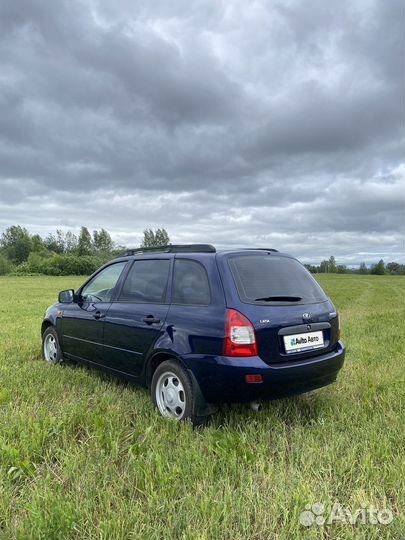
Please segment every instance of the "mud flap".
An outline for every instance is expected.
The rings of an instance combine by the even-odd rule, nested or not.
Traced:
[[[217,406],[213,404],[207,403],[202,393],[199,385],[192,371],[188,369],[188,373],[192,382],[195,396],[193,413],[193,416],[206,416],[210,415],[214,413],[218,410]]]

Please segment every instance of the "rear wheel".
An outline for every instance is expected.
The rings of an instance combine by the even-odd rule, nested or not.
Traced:
[[[56,330],[51,326],[44,331],[42,341],[42,353],[44,360],[51,364],[61,363],[63,359],[58,337]]]
[[[191,419],[193,423],[200,424],[203,418],[192,415],[195,405],[195,393],[191,379],[185,369],[177,362],[173,360],[169,360],[160,364],[155,371],[152,378],[151,389],[151,394],[152,400],[161,415],[168,418],[180,421],[181,420]]]

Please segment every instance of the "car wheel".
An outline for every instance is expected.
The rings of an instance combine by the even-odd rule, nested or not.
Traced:
[[[42,353],[44,360],[51,364],[61,363],[63,359],[58,337],[57,333],[54,327],[50,326],[44,331],[42,341]]]
[[[192,383],[187,372],[180,364],[173,360],[169,360],[162,363],[158,366],[153,375],[151,385],[151,396],[154,404],[162,416],[179,421],[189,419],[196,425],[202,423],[203,418],[194,416],[193,413],[195,402],[195,394]]]

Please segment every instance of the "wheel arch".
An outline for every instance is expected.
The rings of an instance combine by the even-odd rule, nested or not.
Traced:
[[[190,377],[195,395],[195,400],[193,410],[193,416],[208,416],[217,410],[217,408],[207,403],[203,395],[198,382],[192,370],[188,369],[181,357],[172,351],[159,351],[152,355],[148,361],[146,368],[145,379],[145,383],[148,389],[150,390],[153,374],[159,365],[168,360],[174,360],[178,362],[188,375]]]
[[[54,324],[49,319],[42,321],[41,330],[41,335],[42,337],[44,333],[48,327],[54,327]]]
[[[165,361],[172,360],[176,361],[186,370],[188,370],[181,358],[177,354],[172,351],[159,351],[151,355],[147,362],[145,372],[144,379],[146,387],[150,389],[153,374],[159,365]]]

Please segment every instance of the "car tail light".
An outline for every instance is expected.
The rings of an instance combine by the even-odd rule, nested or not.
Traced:
[[[240,356],[244,357],[249,356],[254,356],[258,354],[255,332],[253,325],[247,318],[238,311],[233,309],[227,309],[226,314],[225,334],[223,354],[226,356]]]

